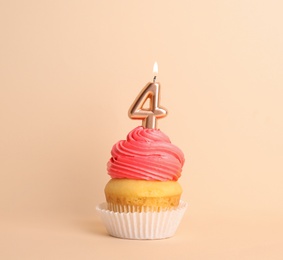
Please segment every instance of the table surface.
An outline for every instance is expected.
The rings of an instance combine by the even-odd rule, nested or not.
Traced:
[[[116,259],[144,259],[148,257],[158,257],[158,259],[195,259],[274,259],[283,259],[282,216],[277,215],[267,216],[263,214],[258,216],[227,214],[204,216],[200,216],[186,212],[184,217],[174,237],[162,240],[130,240],[114,238],[108,235],[98,215],[83,217],[59,216],[18,216],[1,218],[0,225],[1,234],[0,243],[0,259]]]

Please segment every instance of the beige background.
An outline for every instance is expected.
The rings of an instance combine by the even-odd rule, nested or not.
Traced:
[[[0,1],[0,8],[0,204],[0,259],[104,259],[108,258],[141,259],[157,256],[161,259],[259,259],[282,259],[283,229],[283,117],[282,113],[283,85],[283,4],[278,0],[192,1],[181,0],[177,1],[34,1]],[[183,198],[191,204],[175,237],[160,241],[129,241],[108,237],[95,211],[95,206],[104,200],[103,188],[109,178],[106,167],[112,145],[140,123],[129,119],[127,115],[129,107],[143,86],[152,79],[152,68],[154,61],[158,61],[159,67],[158,81],[162,84],[161,104],[169,110],[169,116],[159,121],[159,127],[185,152],[186,162],[180,182],[184,189]]]

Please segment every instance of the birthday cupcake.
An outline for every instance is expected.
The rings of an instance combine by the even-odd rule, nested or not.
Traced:
[[[178,181],[181,174],[184,161],[184,156],[181,150],[177,146],[173,145],[167,135],[156,128],[156,119],[166,116],[166,110],[159,107],[159,83],[148,83],[133,104],[129,112],[130,118],[143,120],[143,126],[137,127],[128,133],[126,140],[121,140],[114,145],[111,152],[112,156],[107,165],[107,171],[111,178],[105,187],[105,194],[106,202],[99,205],[97,209],[100,214],[109,234],[115,237],[133,239],[158,239],[167,238],[173,236],[178,226],[187,207],[187,203],[181,200],[182,189]],[[150,99],[150,106],[147,110],[143,108],[146,99]]]

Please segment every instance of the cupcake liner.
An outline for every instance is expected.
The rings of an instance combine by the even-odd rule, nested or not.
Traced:
[[[187,203],[181,200],[179,206],[175,209],[156,212],[116,212],[108,210],[107,204],[106,202],[98,205],[96,209],[99,213],[108,233],[112,236],[120,238],[131,239],[146,239],[150,240],[155,239],[162,239],[172,237],[175,233],[178,227],[186,209],[188,205]]]

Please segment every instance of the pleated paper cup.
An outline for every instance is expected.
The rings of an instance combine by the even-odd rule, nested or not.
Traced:
[[[188,204],[181,200],[179,206],[175,209],[157,212],[116,212],[108,210],[107,203],[103,203],[97,206],[96,209],[99,213],[108,233],[112,236],[120,238],[129,239],[145,239],[143,240],[163,239],[171,237],[174,235],[180,223]]]

